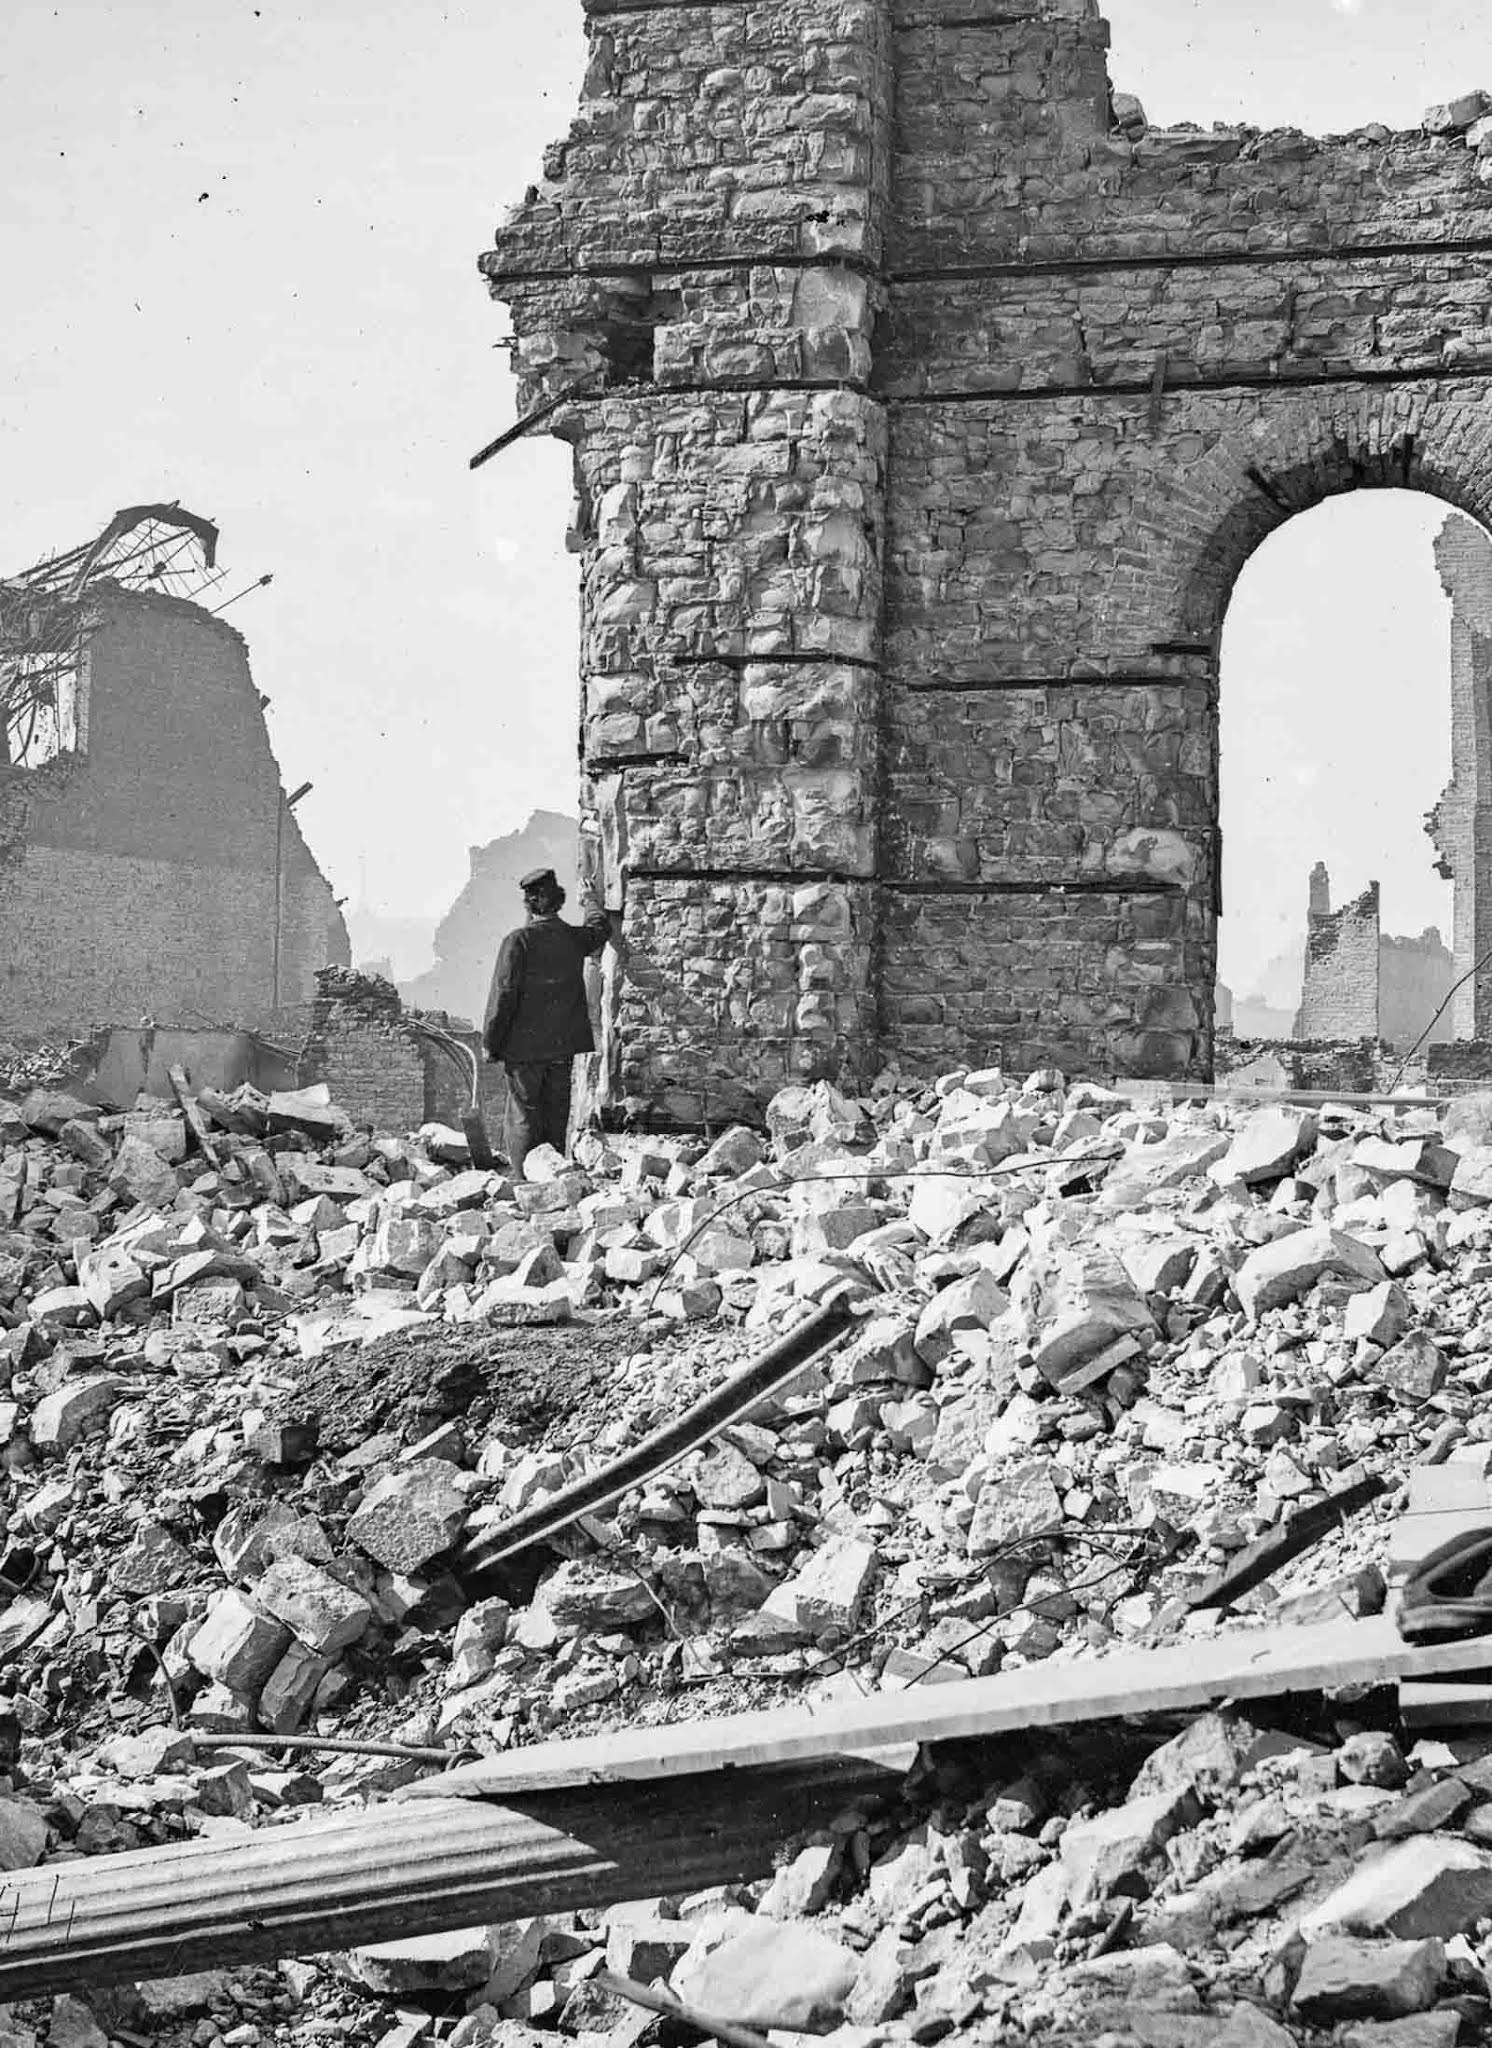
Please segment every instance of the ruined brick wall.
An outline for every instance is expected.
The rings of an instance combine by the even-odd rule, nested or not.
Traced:
[[[301,1086],[324,1081],[334,1101],[358,1127],[396,1134],[415,1130],[427,1119],[427,1059],[420,1045],[404,1025],[396,996],[392,1010],[385,1013],[365,1003],[325,1000],[315,1005],[308,1039],[299,1063],[298,1078]]]
[[[0,858],[0,1029],[8,1035],[66,1036],[101,1023],[251,1021],[270,1011],[273,991],[275,815],[283,795],[241,635],[193,605],[163,596],[105,590],[88,657],[84,738],[79,754],[38,771],[0,769],[0,788],[12,829]],[[315,969],[347,956],[346,926],[293,818],[286,816],[282,848],[281,994],[286,1002],[310,996]]]
[[[1454,1081],[1484,1085],[1492,1083],[1492,1041],[1481,1039],[1438,1044],[1430,1046],[1425,1057],[1429,1079],[1433,1081]]]
[[[1308,916],[1301,1007],[1295,1023],[1295,1038],[1309,1042],[1376,1039],[1379,1033],[1381,940],[1379,885],[1375,880],[1361,896],[1338,910],[1312,908]]]
[[[433,1120],[459,1129],[470,1104],[470,1071],[417,1027],[425,1020],[445,1032],[449,1019],[411,1016],[392,982],[367,972],[327,969],[317,975],[317,992],[297,1062],[297,1084],[326,1083],[334,1101],[357,1126],[383,1133],[405,1133]],[[478,1101],[491,1139],[498,1144],[507,1092],[503,1070],[482,1060],[479,1034],[458,1029],[446,1033],[478,1054]]]
[[[1198,1076],[1210,1070],[1217,891],[1217,646],[1232,585],[1253,547],[1296,512],[1348,487],[1407,484],[1484,515],[1492,495],[1492,314],[1482,279],[1492,236],[1492,186],[1464,134],[1476,105],[1420,131],[1315,141],[1293,133],[1153,131],[1113,113],[1104,24],[1091,0],[588,0],[591,53],[580,117],[483,262],[492,290],[513,309],[523,406],[589,379],[554,420],[575,451],[587,838],[610,894],[624,898],[629,951],[607,1014],[606,1063],[620,1107],[717,1115],[751,1106],[788,1074],[857,1079],[892,1056],[913,1069],[986,1053],[1100,1071]]]
[[[1426,824],[1440,856],[1440,869],[1454,884],[1454,950],[1458,976],[1471,976],[1455,994],[1451,1014],[1456,1037],[1482,1040],[1492,1035],[1492,891],[1492,538],[1466,518],[1449,520],[1437,538],[1435,555],[1443,587],[1451,601],[1451,780]]]
[[[1252,1039],[1219,1045],[1216,1067],[1217,1082],[1231,1081],[1240,1086],[1282,1087],[1301,1091],[1365,1093],[1386,1092],[1398,1069],[1397,1055],[1386,1056],[1373,1039],[1321,1043]]]

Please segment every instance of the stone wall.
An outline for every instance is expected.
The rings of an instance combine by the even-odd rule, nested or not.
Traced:
[[[0,806],[8,821],[0,863],[0,1035],[69,1036],[100,1024],[254,1022],[274,1006],[275,822],[284,797],[242,638],[231,626],[178,599],[105,588],[98,596],[100,618],[88,648],[81,749],[37,771],[0,767]],[[283,1003],[309,998],[317,968],[349,957],[343,919],[292,815],[284,813],[280,857],[280,992]]]
[[[615,1108],[714,1117],[761,1100],[788,1074],[860,1079],[887,1058],[916,1069],[982,1056],[1180,1077],[1211,1070],[1217,902],[1217,648],[1232,584],[1252,549],[1293,514],[1345,488],[1410,485],[1483,516],[1492,506],[1492,315],[1482,279],[1492,228],[1488,159],[1465,140],[1480,99],[1405,135],[1381,130],[1326,141],[1249,129],[1156,131],[1111,99],[1106,28],[1091,0],[761,0],[587,0],[591,55],[579,118],[482,263],[493,293],[512,308],[523,406],[574,391],[552,422],[575,450],[581,594],[585,858],[624,913],[629,950],[609,1000],[604,1064]]]

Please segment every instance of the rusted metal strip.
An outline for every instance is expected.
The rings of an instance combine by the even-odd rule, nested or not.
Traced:
[[[0,2000],[319,1952],[746,1880],[769,1874],[776,1851],[801,1830],[825,1825],[848,1801],[892,1792],[898,1778],[869,1765],[834,1765],[615,1791],[559,1793],[504,1806],[456,1800],[385,1806],[264,1830],[228,1843],[206,1840],[46,1866],[0,1878]]]
[[[604,373],[600,367],[576,377],[559,393],[530,410],[511,427],[479,450],[469,461],[469,469],[474,471],[552,417],[568,402],[594,383]]]
[[[606,1466],[546,1498],[501,1525],[473,1536],[461,1554],[467,1569],[482,1569],[552,1537],[585,1515],[594,1513],[673,1465],[768,1397],[841,1337],[854,1322],[847,1302],[837,1298],[810,1314],[765,1351],[679,1417]]]

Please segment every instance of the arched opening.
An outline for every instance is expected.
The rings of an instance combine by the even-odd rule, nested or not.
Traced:
[[[1487,710],[1492,691],[1492,542],[1473,520],[1426,492],[1375,489],[1337,495],[1279,525],[1252,554],[1234,586],[1221,638],[1220,803],[1223,846],[1217,1023],[1220,1040],[1382,1043],[1401,1056],[1415,1046],[1492,1036],[1492,964],[1473,974],[1434,1021],[1454,986],[1492,947],[1492,778]]]

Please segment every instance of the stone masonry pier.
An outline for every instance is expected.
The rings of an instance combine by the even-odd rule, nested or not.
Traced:
[[[492,293],[511,307],[523,409],[574,391],[550,423],[574,450],[582,603],[581,726],[586,854],[625,911],[627,957],[605,994],[604,1086],[615,1109],[689,1121],[747,1113],[793,1078],[860,1084],[888,1060],[921,1074],[967,1060],[1179,1077],[1210,1074],[1218,880],[1218,647],[1240,567],[1268,533],[1326,496],[1358,487],[1411,486],[1487,523],[1492,514],[1492,127],[1483,95],[1432,112],[1421,129],[1324,139],[1244,128],[1155,130],[1109,79],[1107,25],[1087,0],[587,0],[590,57],[579,116],[482,262]]]

